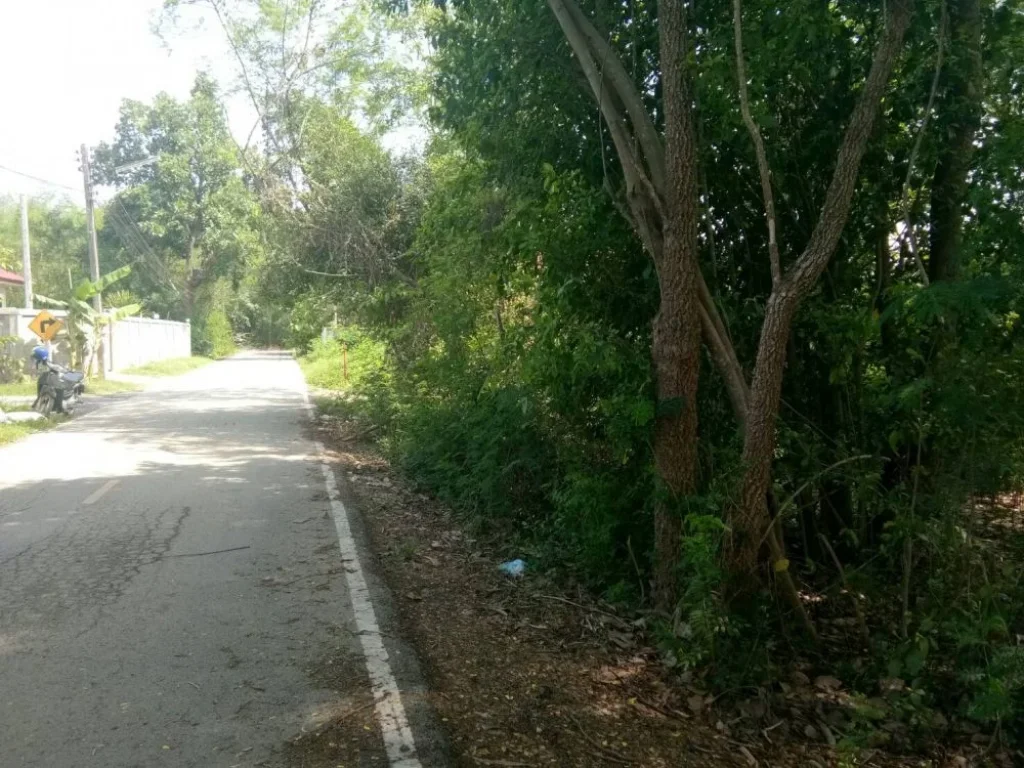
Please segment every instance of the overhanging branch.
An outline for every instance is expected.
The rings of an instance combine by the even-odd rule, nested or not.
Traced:
[[[760,179],[769,237],[769,254],[773,286],[778,286],[782,279],[779,249],[776,237],[776,218],[771,179],[771,174],[761,133],[752,116],[750,108],[742,38],[742,17],[741,0],[734,0],[734,35],[740,105],[743,120],[754,144]]]

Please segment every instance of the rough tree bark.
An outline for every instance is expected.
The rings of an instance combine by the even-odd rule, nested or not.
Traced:
[[[582,70],[607,126],[623,171],[629,218],[656,266],[660,263],[664,249],[663,220],[666,175],[664,149],[660,134],[645,107],[637,86],[624,67],[617,53],[583,13],[574,0],[547,0]],[[699,304],[698,309],[703,337],[728,394],[738,425],[742,429],[745,423],[748,391],[747,381],[726,328],[702,275],[698,271],[697,282]],[[663,82],[660,78],[655,87],[663,93]]]
[[[745,380],[698,267],[698,216],[696,138],[690,79],[686,70],[686,15],[682,0],[660,0],[659,25],[666,127],[664,144],[620,59],[573,0],[547,0],[573,51],[600,108],[622,166],[629,216],[659,273],[660,307],[653,324],[652,355],[659,404],[654,444],[655,464],[666,493],[655,509],[655,600],[663,608],[672,608],[676,599],[676,575],[681,543],[680,503],[695,490],[697,475],[697,405],[701,328],[717,337],[717,357],[732,366],[734,386],[738,373],[741,392],[745,392]]]
[[[982,109],[983,73],[981,47],[982,18],[979,0],[948,0],[951,45],[949,65],[943,71],[943,94],[938,113],[946,120],[936,119],[945,130],[941,134],[937,163],[932,180],[930,215],[930,250],[928,266],[929,278],[933,281],[954,279],[959,271],[959,249],[963,224],[963,208],[967,191],[967,177],[974,151],[974,137],[980,126]]]
[[[832,178],[817,222],[805,250],[774,287],[767,302],[750,392],[743,455],[744,471],[739,502],[731,516],[732,538],[729,561],[731,568],[738,573],[753,572],[759,564],[761,543],[770,537],[771,522],[767,505],[776,435],[776,422],[786,359],[787,343],[793,318],[801,301],[810,293],[835,250],[848,216],[861,161],[892,70],[902,48],[903,38],[910,21],[912,0],[889,0],[885,31],[876,51],[864,86],[843,137]]]
[[[655,598],[662,607],[672,608],[676,600],[676,570],[680,554],[682,523],[680,508],[683,500],[696,490],[698,461],[697,440],[698,420],[696,402],[700,362],[701,325],[698,310],[698,216],[696,136],[689,75],[686,70],[686,19],[681,0],[660,0],[659,23],[666,126],[666,186],[664,206],[664,245],[659,270],[660,306],[653,325],[652,358],[655,370],[659,411],[656,421],[654,456],[657,470],[669,497],[658,502],[655,512]]]

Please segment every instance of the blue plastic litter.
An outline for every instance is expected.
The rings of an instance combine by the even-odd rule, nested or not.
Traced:
[[[516,559],[504,563],[499,566],[499,569],[505,574],[511,577],[516,578],[522,577],[525,573],[526,567],[526,563],[521,559]]]

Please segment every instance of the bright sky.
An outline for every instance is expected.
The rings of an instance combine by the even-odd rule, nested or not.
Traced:
[[[0,0],[0,67],[3,105],[0,123],[0,166],[51,181],[71,189],[55,188],[0,169],[0,194],[64,192],[80,203],[84,195],[75,152],[83,142],[90,145],[112,139],[121,101],[125,98],[147,101],[163,90],[177,98],[185,98],[200,68],[210,72],[226,88],[235,77],[231,59],[226,58],[224,41],[214,19],[197,31],[174,32],[166,45],[151,31],[163,0]],[[227,102],[234,134],[246,136],[256,114],[239,97]]]

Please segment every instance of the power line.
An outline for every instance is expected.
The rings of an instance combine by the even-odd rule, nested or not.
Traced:
[[[51,186],[69,190],[75,192],[80,191],[76,188],[29,174],[25,173],[3,165],[0,165],[0,170],[6,171],[13,174],[41,183]]]
[[[110,220],[124,244],[141,256],[143,262],[159,281],[163,281],[176,293],[179,293],[171,278],[169,271],[146,241],[144,234],[135,222],[121,201],[115,198],[120,211],[114,208],[110,208]]]
[[[144,233],[121,202],[117,200],[122,213],[119,217],[122,221],[127,221],[131,232],[133,229],[136,242],[140,245],[144,256],[149,258],[150,266],[157,274],[158,279],[162,279],[172,290],[177,295],[181,295],[174,283],[172,274],[164,262],[149,244]]]
[[[121,212],[121,218],[129,224],[136,234],[138,239],[142,244],[147,252],[155,258],[158,258],[155,253],[146,240],[146,236],[124,205],[120,198],[115,198]],[[162,267],[167,268],[160,262]]]
[[[158,284],[167,283],[173,289],[173,285],[159,269],[157,269],[147,256],[145,252],[131,236],[130,231],[125,223],[119,218],[112,215],[110,218],[110,223],[120,239],[127,249],[135,254],[138,262],[151,274]]]
[[[156,264],[156,271],[161,279],[168,279],[166,268],[157,256],[145,241],[138,229],[127,214],[111,209],[110,214],[111,223],[118,226],[119,234],[128,246],[144,257],[148,257],[152,260],[151,269]]]

